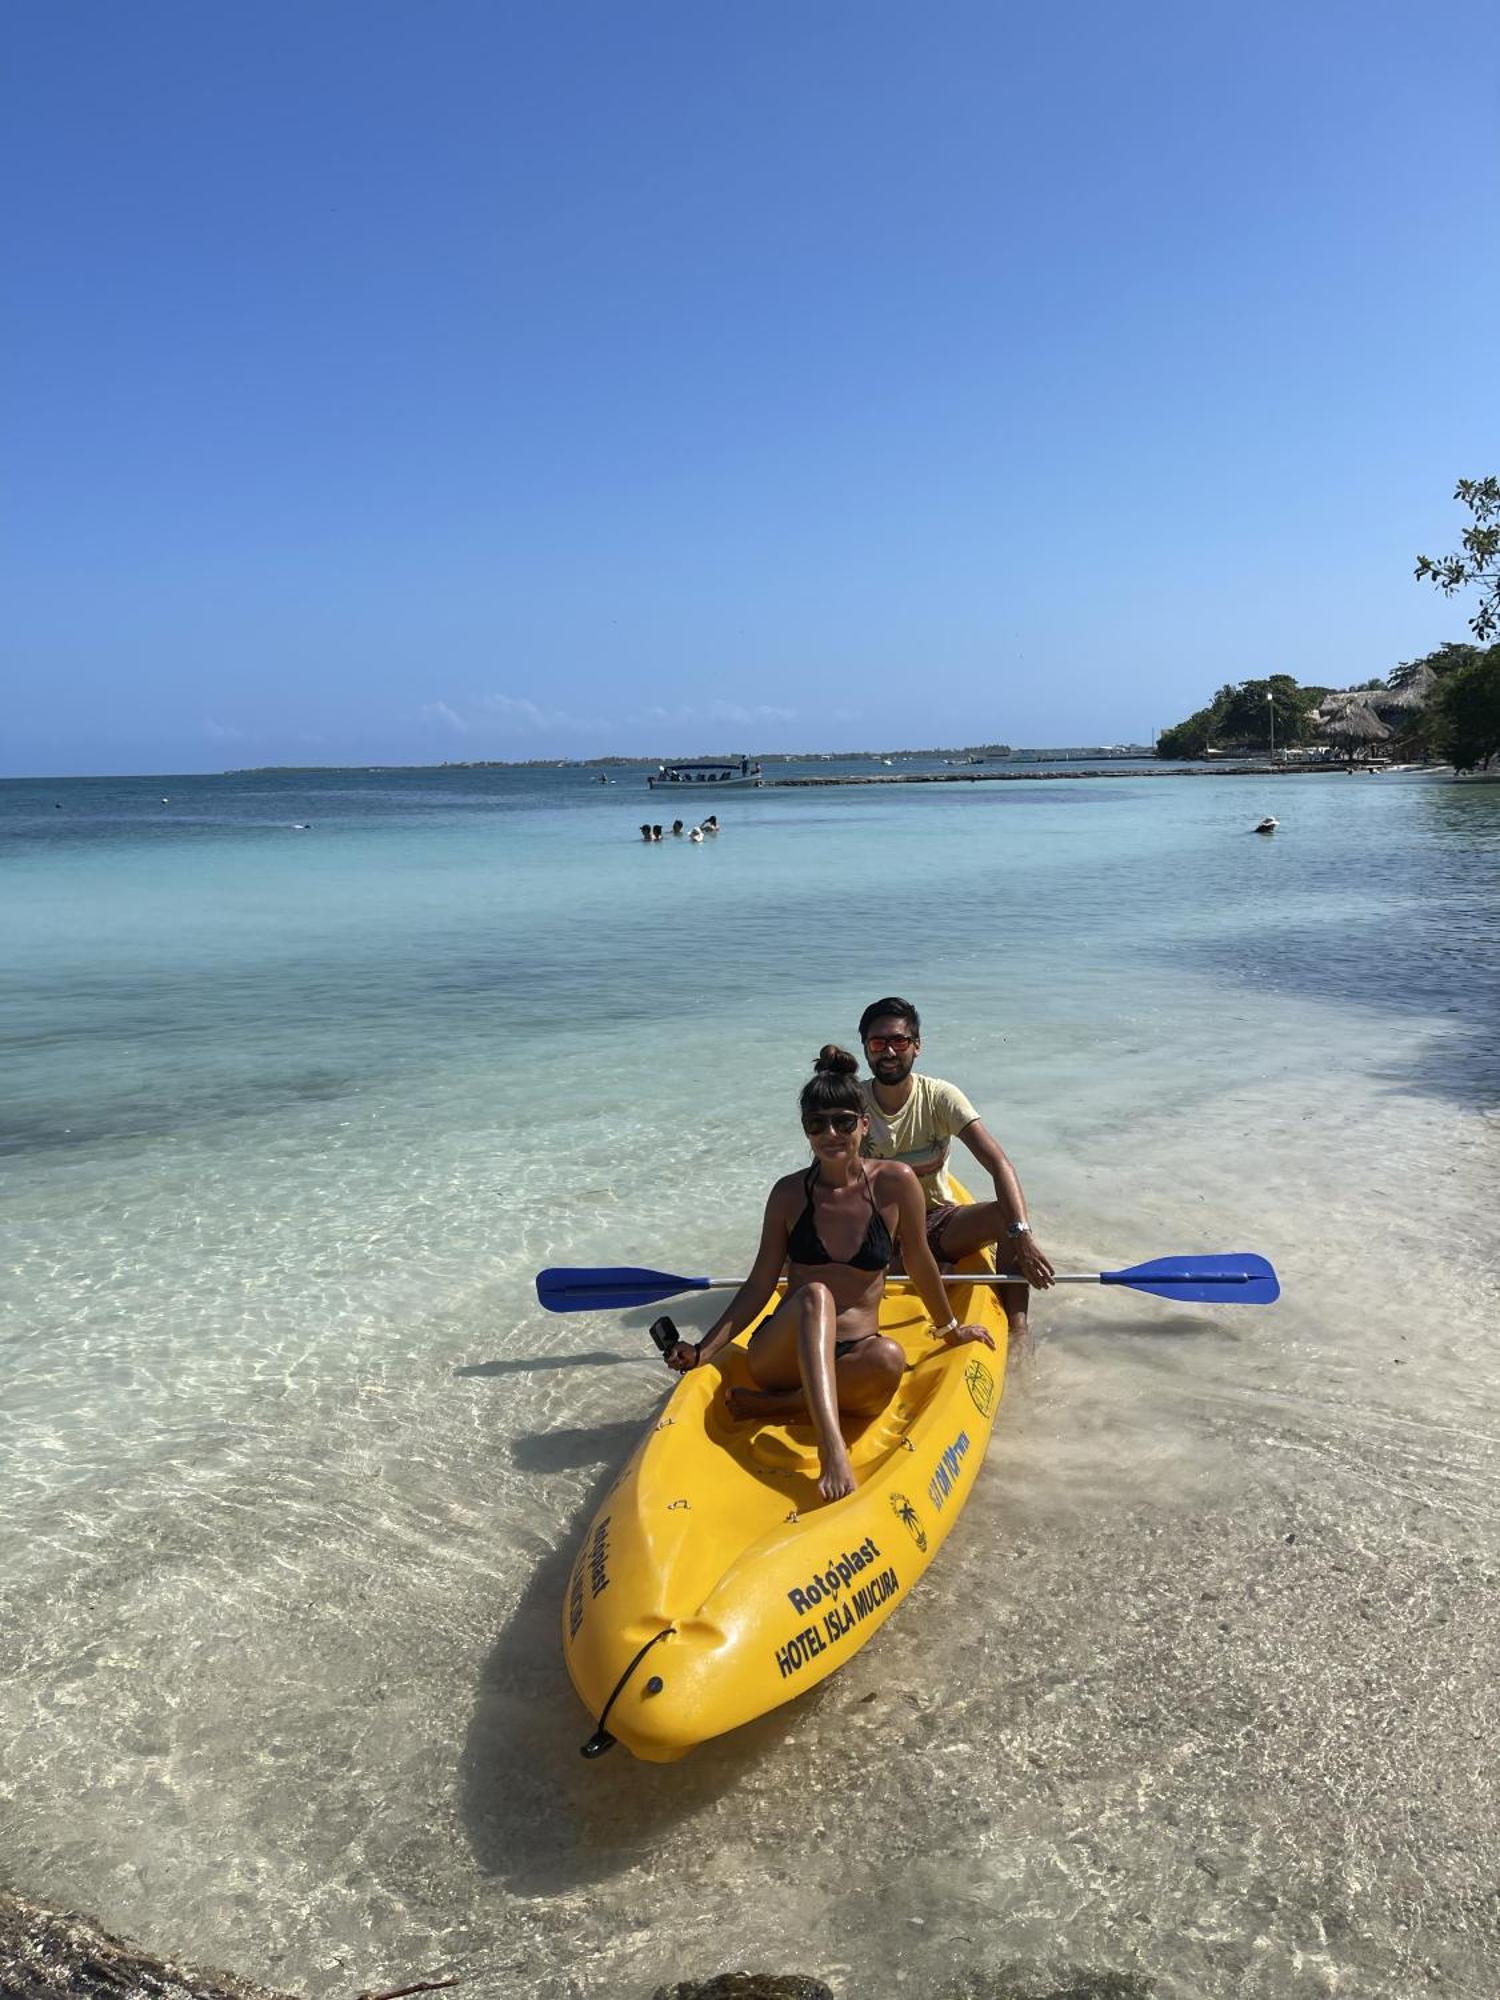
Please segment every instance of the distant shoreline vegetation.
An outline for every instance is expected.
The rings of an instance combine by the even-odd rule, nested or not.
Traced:
[[[1397,665],[1387,676],[1344,689],[1299,684],[1292,675],[1280,674],[1223,686],[1204,708],[1159,734],[1156,757],[1184,761],[1275,752],[1300,762],[1350,763],[1393,758],[1414,762],[1443,761],[1462,771],[1485,768],[1500,749],[1500,648],[1448,642],[1429,655]]]
[[[751,752],[752,759],[764,765],[928,759],[943,759],[960,765],[999,762],[1100,761],[1150,759],[1154,754],[1152,744],[1018,748],[1004,744],[825,751]],[[607,755],[567,758],[444,760],[438,763],[382,763],[356,762],[302,766],[279,764],[225,770],[224,776],[283,775],[327,771],[376,772],[511,769],[596,770],[655,768],[663,763],[717,765],[740,761],[738,751],[731,760],[719,753],[699,758]]]

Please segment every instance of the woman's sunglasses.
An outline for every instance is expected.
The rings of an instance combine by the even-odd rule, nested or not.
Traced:
[[[844,1137],[851,1136],[858,1128],[861,1121],[861,1114],[848,1111],[805,1115],[802,1122],[804,1132],[809,1136],[817,1136],[826,1130]]]
[[[868,1052],[876,1055],[888,1052],[900,1055],[904,1054],[914,1046],[913,1037],[898,1034],[889,1036],[872,1036],[866,1039],[865,1047]]]

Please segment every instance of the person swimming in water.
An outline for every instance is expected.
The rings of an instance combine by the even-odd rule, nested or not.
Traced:
[[[665,1352],[666,1365],[681,1373],[710,1361],[764,1310],[784,1269],[786,1296],[748,1342],[747,1358],[754,1389],[730,1391],[729,1407],[736,1418],[811,1416],[820,1458],[819,1492],[829,1502],[853,1492],[857,1484],[839,1424],[839,1412],[871,1417],[885,1407],[901,1378],[906,1359],[900,1344],[879,1331],[879,1306],[898,1241],[913,1284],[941,1337],[951,1345],[995,1342],[983,1326],[958,1324],[927,1242],[924,1195],[916,1174],[903,1163],[860,1158],[870,1122],[856,1081],[857,1058],[829,1044],[822,1049],[800,1097],[801,1122],[814,1156],[811,1166],[780,1178],[769,1193],[754,1267],[724,1313],[699,1343],[679,1342]]]

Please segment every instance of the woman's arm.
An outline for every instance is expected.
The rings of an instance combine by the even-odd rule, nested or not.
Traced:
[[[771,1298],[786,1261],[789,1226],[783,1182],[776,1183],[767,1200],[759,1247],[750,1273],[722,1315],[699,1343],[681,1342],[666,1354],[667,1365],[682,1373],[711,1358],[759,1315]]]
[[[976,1324],[959,1326],[927,1239],[925,1199],[919,1182],[909,1168],[895,1162],[881,1171],[898,1175],[898,1233],[905,1269],[926,1306],[935,1328],[953,1345],[976,1341],[994,1347],[993,1338],[985,1328]]]

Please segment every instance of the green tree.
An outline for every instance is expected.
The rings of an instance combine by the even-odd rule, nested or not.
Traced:
[[[1447,675],[1435,691],[1431,706],[1433,710],[1433,735],[1437,749],[1460,771],[1485,768],[1500,749],[1500,645],[1494,645]]]
[[[1473,585],[1480,588],[1479,604],[1469,624],[1477,640],[1483,642],[1500,634],[1500,479],[1490,477],[1478,480],[1459,480],[1454,495],[1472,514],[1472,523],[1463,533],[1460,553],[1440,559],[1419,556],[1414,576],[1431,581],[1448,596]]]
[[[1271,717],[1275,718],[1274,738],[1277,749],[1304,742],[1312,732],[1308,718],[1328,690],[1321,687],[1301,687],[1291,675],[1279,674],[1221,687],[1209,705],[1158,736],[1157,755],[1169,758],[1200,757],[1211,747],[1239,749],[1269,748],[1272,740]]]
[[[1155,751],[1158,757],[1172,760],[1201,757],[1209,745],[1213,731],[1214,711],[1211,706],[1198,711],[1182,722],[1159,733]]]
[[[1285,748],[1303,740],[1307,732],[1307,713],[1313,703],[1303,703],[1297,681],[1289,674],[1275,674],[1265,678],[1248,680],[1230,691],[1218,718],[1217,733],[1220,741],[1248,746],[1263,744],[1269,749],[1273,738],[1271,720],[1274,713],[1274,743]]]

